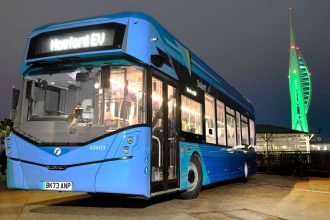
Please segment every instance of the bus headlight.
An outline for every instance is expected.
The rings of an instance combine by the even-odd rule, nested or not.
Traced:
[[[11,142],[10,136],[6,137],[5,138],[5,146],[8,147],[10,146]]]
[[[129,147],[125,146],[123,149],[123,153],[128,154],[129,152]]]
[[[7,157],[9,157],[11,153],[11,148],[9,147],[7,147],[6,150]]]
[[[127,140],[128,144],[132,144],[133,142],[133,137],[128,137]]]

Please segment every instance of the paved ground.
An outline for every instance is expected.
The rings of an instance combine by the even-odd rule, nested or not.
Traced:
[[[148,201],[137,198],[109,197],[94,198],[84,193],[67,193],[34,191],[6,190],[4,178],[0,179],[0,219],[41,219],[46,220],[59,219],[159,219],[239,219],[267,220],[278,219],[330,219],[330,179],[320,178],[306,178],[258,174],[251,177],[247,184],[232,182],[221,183],[203,190],[198,198],[193,200],[182,200],[176,199],[175,195],[164,196]]]

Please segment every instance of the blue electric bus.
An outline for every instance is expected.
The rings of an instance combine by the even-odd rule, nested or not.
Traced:
[[[178,40],[167,31],[154,19],[143,13],[129,12],[46,25],[33,30],[28,40],[21,69],[24,81],[13,132],[5,147],[8,159],[7,183],[9,188],[32,190],[76,191],[92,193],[108,193],[137,195],[148,198],[165,193],[178,192],[182,198],[189,199],[197,197],[203,185],[236,178],[246,181],[249,175],[256,171],[256,154],[253,147],[255,143],[254,110],[250,101],[239,93]]]

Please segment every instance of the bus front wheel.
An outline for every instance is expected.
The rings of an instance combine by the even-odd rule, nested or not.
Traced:
[[[180,194],[180,198],[185,199],[192,199],[197,197],[198,196],[201,189],[203,175],[202,172],[201,163],[198,155],[197,154],[193,154],[193,155],[191,158],[188,168],[188,172],[187,176],[188,180],[188,189]]]

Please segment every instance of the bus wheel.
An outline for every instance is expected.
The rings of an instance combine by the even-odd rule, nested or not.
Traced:
[[[248,174],[249,176],[248,171],[248,165],[246,161],[245,161],[243,169],[244,174],[242,178],[241,176],[240,182],[244,183],[248,182]]]
[[[197,154],[194,154],[191,158],[188,168],[188,176],[187,174],[188,182],[188,189],[184,191],[180,194],[180,198],[185,199],[192,199],[197,197],[198,196],[201,189],[203,175],[202,172],[201,163],[199,158]]]

